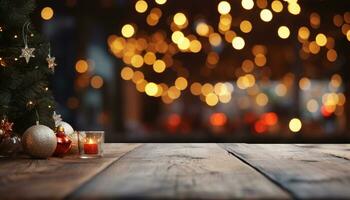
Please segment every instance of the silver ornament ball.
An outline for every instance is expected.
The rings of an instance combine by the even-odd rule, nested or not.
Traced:
[[[22,137],[23,147],[26,152],[32,156],[38,158],[47,158],[51,156],[54,152],[56,148],[57,144],[57,139],[55,134],[52,129],[46,126],[42,125],[34,125],[26,130]]]

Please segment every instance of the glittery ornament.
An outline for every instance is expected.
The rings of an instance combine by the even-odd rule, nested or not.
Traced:
[[[2,119],[0,123],[0,138],[2,138],[10,136],[12,132],[12,129],[13,123],[11,123],[6,119]]]
[[[61,126],[60,125],[57,129],[56,133],[57,141],[57,145],[56,149],[54,153],[54,156],[62,157],[65,154],[70,150],[72,146],[72,142],[69,138],[69,137],[65,135],[64,128]]]
[[[42,125],[37,124],[31,127],[26,130],[22,137],[22,141],[25,152],[26,152],[30,155],[37,158],[47,158],[51,156],[53,156],[52,155],[56,149],[57,143],[57,139],[55,133],[49,127]]]
[[[51,57],[50,54],[46,59],[46,60],[48,63],[48,67],[53,73],[55,71],[55,67],[58,65],[55,63],[55,57]]]
[[[28,63],[29,63],[31,57],[35,58],[34,57],[36,56],[32,53],[35,51],[35,48],[28,48],[27,44],[24,49],[23,47],[22,50],[21,48],[22,54],[20,55],[21,59],[22,57],[25,58],[27,64]]]

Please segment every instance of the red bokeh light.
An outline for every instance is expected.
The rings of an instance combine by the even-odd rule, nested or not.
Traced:
[[[174,128],[178,127],[181,123],[181,119],[180,115],[176,114],[171,114],[168,118],[168,125],[170,128]]]
[[[267,112],[269,113],[264,113],[266,114],[262,115],[262,119],[265,124],[269,126],[271,126],[275,125],[278,121],[278,117],[276,113],[272,112]]]
[[[328,108],[326,107],[328,106],[322,106],[321,108],[321,112],[324,117],[328,117],[331,116],[332,112],[332,110]]]
[[[213,113],[210,117],[210,122],[212,126],[224,126],[227,122],[227,118],[225,114],[223,113]]]
[[[259,120],[255,122],[254,127],[255,131],[258,133],[262,133],[266,132],[267,128],[267,127],[264,121],[263,120]]]

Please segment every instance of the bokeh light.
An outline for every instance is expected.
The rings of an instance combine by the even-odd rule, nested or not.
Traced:
[[[302,121],[301,123],[300,119],[296,118],[294,118],[290,120],[289,125],[289,129],[293,132],[299,132],[301,130],[302,126]]]
[[[44,7],[41,12],[41,17],[45,20],[49,20],[54,16],[54,12],[52,8],[50,7]]]

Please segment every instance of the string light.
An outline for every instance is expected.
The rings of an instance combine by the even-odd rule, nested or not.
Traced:
[[[231,9],[231,5],[226,1],[222,1],[218,4],[218,8],[217,8],[219,13],[222,15],[225,15],[229,13]]]
[[[173,18],[175,24],[179,26],[181,26],[185,24],[187,20],[186,16],[184,15],[186,14],[180,13],[176,13]]]
[[[252,24],[247,20],[243,20],[240,24],[240,30],[245,33],[247,33],[251,32],[252,28]]]
[[[327,43],[327,38],[324,34],[320,33],[318,34],[317,35],[315,40],[317,44],[317,45],[321,46],[325,46]]]
[[[195,18],[193,22],[182,12],[177,12],[170,18],[169,25],[171,32],[171,39],[161,30],[148,35],[135,36],[136,25],[126,24],[122,27],[122,37],[110,36],[108,43],[113,54],[129,66],[122,68],[120,75],[122,79],[132,81],[139,92],[144,92],[149,96],[160,97],[164,103],[171,103],[176,99],[180,97],[182,92],[186,89],[189,83],[189,71],[175,54],[180,53],[188,54],[201,52],[202,48],[206,61],[200,76],[209,76],[211,72],[207,70],[220,66],[219,61],[221,60],[219,48],[224,47],[225,42],[231,43],[234,49],[241,50],[246,46],[244,38],[237,35],[236,31],[230,30],[232,26],[237,26],[232,20],[230,3],[226,1],[219,1],[217,7],[220,17],[217,25],[209,25],[203,17]],[[238,88],[245,91],[248,95],[254,97],[258,106],[266,106],[269,101],[269,96],[261,91],[260,85],[256,79],[262,78],[255,73],[255,66],[260,67],[266,66],[267,60],[267,47],[262,45],[253,45],[252,49],[253,59],[243,59],[242,65],[234,71],[234,76],[237,77],[236,83]],[[334,62],[338,56],[334,46],[334,39],[323,34],[316,36],[314,41],[309,41],[310,35],[314,35],[305,25],[297,30],[298,41],[303,45],[300,55],[304,54],[304,60],[311,54],[318,54],[322,46],[326,47],[328,61]],[[219,103],[226,103],[231,100],[232,92],[227,89],[224,83],[205,83],[193,82],[189,88],[191,94],[195,95],[208,105],[213,106]],[[161,73],[168,69],[174,70],[177,75],[175,82],[167,84],[163,83],[148,82],[146,74],[140,71],[133,71],[137,68],[145,69],[144,64],[152,66],[154,72]],[[273,12],[278,13],[284,11],[284,3],[279,0],[273,0],[269,9],[267,0],[257,0],[256,4],[260,10],[260,17],[263,22],[270,22],[273,18]],[[157,25],[163,13],[161,9],[156,7],[151,9],[146,18],[147,24],[151,26]],[[273,90],[278,97],[283,97],[287,95],[291,84],[286,81],[278,84]],[[138,13],[145,13],[149,8],[150,3],[143,0],[137,0],[134,7]],[[296,15],[300,13],[301,9],[297,1],[286,1],[289,13]],[[285,25],[278,27],[277,34],[282,40],[291,37],[291,30]],[[254,27],[249,20],[244,20],[239,23],[239,28],[242,33],[250,33]],[[310,13],[310,26],[314,28],[320,23],[319,13]],[[342,14],[339,21],[339,16],[333,18],[342,29],[342,33],[347,34],[349,30],[344,22]],[[249,10],[255,6],[253,0],[241,0],[242,9]],[[303,89],[308,89],[308,79],[302,79],[299,83]],[[269,68],[261,68],[265,74],[263,78],[269,78]],[[239,104],[240,108],[249,105],[246,100]],[[165,0],[155,0],[158,5],[165,4]],[[191,33],[190,29],[184,29],[188,26],[194,28],[195,32]],[[169,16],[165,16],[167,20]]]
[[[261,17],[262,21],[266,22],[270,22],[272,20],[273,16],[272,12],[268,9],[263,9],[262,11],[261,9],[260,15],[260,19]]]
[[[279,0],[275,0],[271,3],[271,7],[274,12],[279,13],[283,11],[283,5]]]
[[[130,24],[127,24],[123,26],[121,31],[122,35],[126,38],[129,38],[133,36],[135,32],[135,31],[134,27]]]
[[[160,5],[162,5],[166,3],[168,1],[166,0],[155,0],[156,3]]]
[[[298,132],[300,131],[302,127],[302,123],[301,123],[300,119],[296,118],[294,118],[290,120],[289,125],[289,129],[293,132]]]
[[[290,33],[289,28],[286,26],[280,26],[278,30],[278,34],[280,38],[285,39],[287,39],[289,37]]]
[[[143,13],[147,11],[148,6],[147,2],[143,0],[140,0],[136,2],[135,6],[135,10],[139,13]]]
[[[244,48],[245,44],[245,42],[243,38],[238,36],[234,38],[233,37],[232,44],[232,45],[235,49],[240,50]]]
[[[254,1],[252,0],[242,0],[241,3],[242,7],[247,10],[251,10],[254,6]]]

